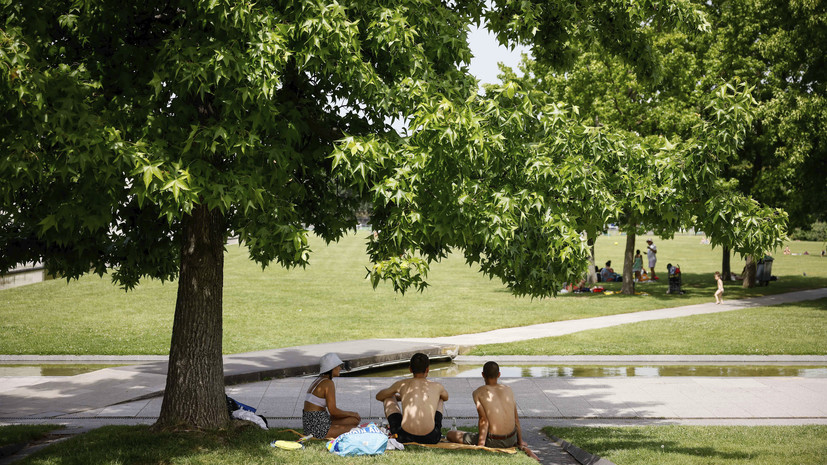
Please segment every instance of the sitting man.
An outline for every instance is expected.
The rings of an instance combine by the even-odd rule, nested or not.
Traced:
[[[399,442],[404,443],[414,442],[422,444],[437,444],[441,439],[441,434],[443,411],[443,402],[448,400],[448,393],[441,384],[427,379],[430,362],[428,356],[423,353],[415,353],[411,359],[409,368],[414,378],[397,381],[388,388],[379,391],[376,395],[376,399],[384,403],[384,411],[388,420],[390,432],[396,435]],[[401,411],[397,399],[401,400],[402,406]]]
[[[498,380],[500,376],[499,367],[496,362],[490,361],[483,366],[482,376],[485,384],[474,391],[472,396],[478,412],[479,433],[471,433],[459,431],[449,431],[446,438],[451,442],[498,448],[516,447],[524,451],[530,456],[536,459],[536,455],[528,448],[522,439],[522,434],[513,392],[509,386],[498,384]]]

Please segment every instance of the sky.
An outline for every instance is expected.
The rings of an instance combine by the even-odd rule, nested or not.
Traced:
[[[512,50],[499,45],[494,35],[485,30],[483,26],[477,27],[472,26],[469,36],[469,42],[473,56],[468,70],[482,83],[494,84],[501,82],[496,78],[499,71],[497,63],[502,62],[520,74],[518,68],[522,53],[529,53],[528,47],[519,46]]]

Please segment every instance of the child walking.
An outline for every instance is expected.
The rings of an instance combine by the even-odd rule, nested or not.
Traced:
[[[717,271],[713,274],[717,282],[717,290],[714,295],[716,300],[716,304],[722,304],[722,295],[724,291],[722,278],[720,272]]]

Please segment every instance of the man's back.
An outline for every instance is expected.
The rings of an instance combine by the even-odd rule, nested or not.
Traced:
[[[489,423],[489,433],[497,435],[509,435],[515,430],[516,406],[512,389],[508,386],[500,384],[484,385],[475,390],[473,394],[473,398],[475,402],[480,404],[484,410]]]
[[[412,378],[400,382],[399,393],[401,398],[403,415],[402,428],[409,433],[416,435],[424,435],[429,433],[433,430],[435,425],[434,421],[440,399],[440,395],[445,389],[440,383],[431,381],[425,378]]]

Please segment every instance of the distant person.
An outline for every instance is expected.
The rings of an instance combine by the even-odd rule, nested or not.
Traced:
[[[641,275],[641,271],[643,267],[642,262],[642,257],[641,252],[638,248],[635,255],[633,265],[633,270],[635,282],[640,282]]]
[[[788,245],[783,251],[783,254],[786,255],[791,255],[792,253]]]
[[[498,379],[500,375],[499,367],[496,362],[490,361],[483,366],[482,375],[485,384],[474,391],[472,395],[478,414],[478,433],[473,433],[458,431],[448,431],[447,438],[450,442],[498,448],[505,448],[516,447],[524,451],[531,457],[538,459],[522,440],[522,434],[513,391],[509,386],[498,384]]]
[[[430,362],[428,356],[423,353],[417,353],[412,356],[409,368],[414,378],[401,380],[394,383],[388,388],[379,391],[376,395],[376,399],[383,402],[385,414],[388,420],[390,432],[395,435],[400,443],[437,444],[441,439],[441,434],[443,411],[443,404],[449,397],[447,392],[441,384],[427,379]],[[399,403],[400,399],[402,404],[400,409]]]
[[[647,241],[647,254],[648,262],[650,270],[650,280],[656,280],[660,279],[656,276],[655,270],[655,266],[657,262],[657,248],[654,244],[652,239],[650,237]]]
[[[331,378],[339,376],[343,363],[336,353],[328,353],[321,357],[320,364],[320,373],[318,377],[310,386],[306,394],[302,415],[302,423],[305,434],[310,434],[319,439],[334,438],[348,431],[360,423],[361,418],[358,413],[339,409],[336,403],[335,385]]]
[[[716,304],[722,304],[722,295],[724,291],[723,282],[720,272],[716,271],[714,274],[715,279],[717,283],[717,289],[714,295],[716,300]]]
[[[614,270],[611,267],[611,260],[606,262],[604,267],[600,270],[601,278],[601,282],[608,282],[613,281]]]

